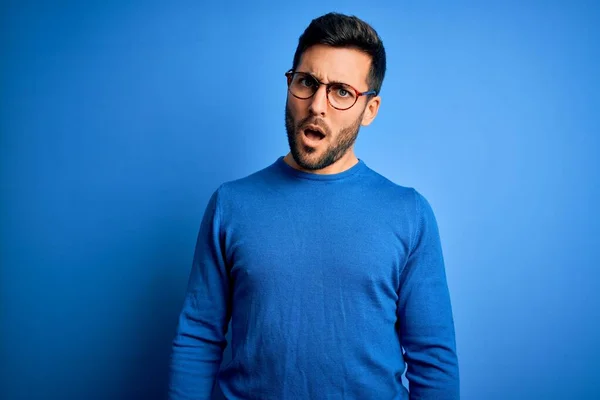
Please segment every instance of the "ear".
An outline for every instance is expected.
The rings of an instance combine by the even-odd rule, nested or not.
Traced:
[[[365,109],[361,123],[362,126],[366,126],[370,125],[377,115],[380,106],[381,100],[381,96],[375,96],[369,100]]]

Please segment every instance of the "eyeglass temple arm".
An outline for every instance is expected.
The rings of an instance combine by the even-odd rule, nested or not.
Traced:
[[[359,93],[359,96],[370,95],[375,95],[378,93],[374,90],[370,90],[365,92]]]

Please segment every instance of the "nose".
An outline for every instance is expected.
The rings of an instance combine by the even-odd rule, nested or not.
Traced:
[[[327,94],[327,87],[324,85],[320,85],[317,90],[313,96],[310,100],[309,111],[314,115],[325,116],[327,109],[328,105]]]

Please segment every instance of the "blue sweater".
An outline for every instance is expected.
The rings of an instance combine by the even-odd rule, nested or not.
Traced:
[[[170,399],[209,399],[215,380],[227,399],[262,400],[336,399],[377,400],[408,399],[459,399],[459,380],[453,317],[437,223],[428,201],[415,190],[397,185],[372,170],[362,161],[342,173],[327,175],[310,174],[293,169],[281,157],[268,167],[245,178],[221,185],[211,197],[201,224],[185,299],[173,344],[170,378]],[[230,318],[232,360],[220,368]],[[402,386],[402,375],[405,370],[411,394]]]

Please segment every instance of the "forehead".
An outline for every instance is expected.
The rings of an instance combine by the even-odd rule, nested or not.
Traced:
[[[310,47],[303,53],[299,64],[296,70],[310,73],[319,79],[325,82],[335,81],[342,82],[355,86],[359,90],[367,90],[367,79],[371,62],[369,55],[352,48],[336,48],[324,45],[315,45]]]

